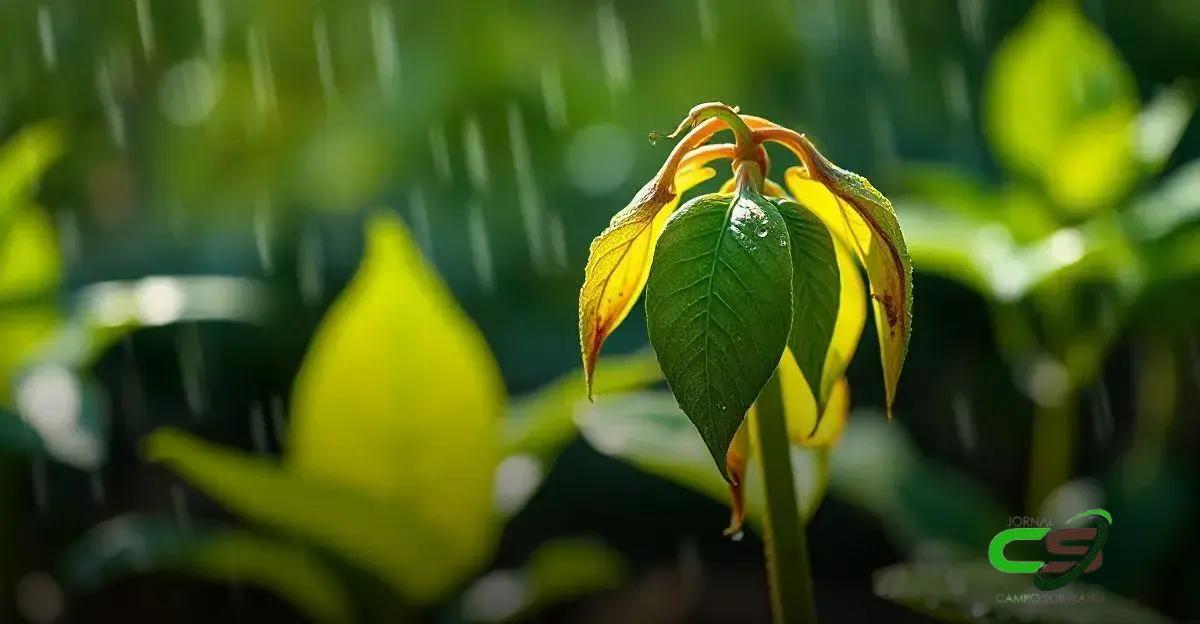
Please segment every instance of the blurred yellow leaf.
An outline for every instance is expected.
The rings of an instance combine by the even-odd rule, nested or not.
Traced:
[[[680,169],[673,180],[673,194],[664,198],[658,192],[657,178],[649,182],[624,209],[614,215],[608,227],[592,241],[579,300],[579,329],[585,377],[590,397],[596,360],[603,343],[629,313],[642,291],[648,278],[655,245],[667,221],[684,192],[715,175],[715,171],[708,167]]]
[[[489,555],[495,539],[491,489],[500,451],[499,418],[505,402],[501,378],[482,337],[424,261],[398,220],[380,215],[370,222],[366,255],[360,269],[319,329],[296,382],[289,445],[283,468],[225,451],[172,432],[155,436],[149,449],[232,509],[333,548],[367,569],[374,570],[416,602],[433,600],[457,584]]]
[[[11,386],[14,376],[49,338],[62,321],[60,312],[48,298],[55,293],[60,284],[62,269],[58,246],[50,220],[37,208],[28,207],[20,209],[13,215],[6,235],[0,236],[0,344],[4,345],[0,352],[0,406],[12,406]]]
[[[12,211],[22,206],[35,185],[49,166],[63,151],[62,131],[56,122],[44,121],[24,128],[0,147],[0,223]]]
[[[1007,166],[1042,182],[1048,194],[1060,205],[1077,214],[1085,214],[1096,207],[1119,198],[1134,182],[1134,126],[1139,104],[1133,76],[1106,37],[1083,16],[1074,2],[1047,0],[1038,5],[998,51],[985,87],[984,106],[986,129],[995,150]]]

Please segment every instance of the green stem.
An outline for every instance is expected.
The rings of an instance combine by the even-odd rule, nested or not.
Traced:
[[[805,529],[796,498],[790,449],[777,374],[770,381],[761,394],[757,405],[752,432],[756,438],[766,497],[766,511],[763,525],[764,539],[774,618],[776,624],[805,624],[817,622]]]
[[[1026,506],[1029,513],[1035,513],[1050,494],[1070,478],[1074,458],[1073,453],[1077,421],[1076,417],[1077,393],[1072,389],[1059,405],[1039,407],[1034,413]]]

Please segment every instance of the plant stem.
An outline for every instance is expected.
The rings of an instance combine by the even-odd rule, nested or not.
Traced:
[[[796,498],[790,448],[781,398],[778,375],[774,375],[761,394],[755,412],[752,432],[756,439],[766,498],[766,512],[763,524],[764,539],[774,618],[776,624],[805,624],[817,622],[805,529]]]
[[[1034,414],[1026,505],[1029,513],[1036,513],[1049,495],[1070,478],[1076,429],[1076,417],[1077,395],[1072,389],[1059,405],[1038,407]]]

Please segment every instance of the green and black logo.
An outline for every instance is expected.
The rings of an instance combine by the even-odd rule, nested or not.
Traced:
[[[1101,567],[1103,559],[1102,550],[1112,523],[1112,516],[1105,509],[1091,509],[1078,514],[1067,521],[1067,525],[1089,521],[1093,526],[1082,526],[1053,529],[1047,526],[1017,527],[1003,530],[991,540],[988,550],[988,557],[992,566],[1000,572],[1015,574],[1034,574],[1033,582],[1036,588],[1043,591],[1051,591],[1064,587],[1086,573],[1093,572]],[[1011,542],[1037,541],[1043,542],[1046,553],[1059,558],[1051,561],[1009,560],[1004,551]]]

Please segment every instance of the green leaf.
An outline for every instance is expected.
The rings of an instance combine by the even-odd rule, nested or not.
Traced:
[[[789,200],[775,200],[788,230],[792,263],[792,305],[793,315],[788,345],[816,400],[818,414],[822,412],[834,379],[823,380],[822,376],[839,311],[841,284],[837,257],[832,236],[821,220],[805,208]]]
[[[1109,41],[1080,12],[1075,2],[1043,1],[999,49],[985,87],[984,111],[987,134],[1004,165],[1043,183],[1046,191],[1058,204],[1080,215],[1119,198],[1134,183],[1134,126],[1139,105],[1134,78]]]
[[[791,327],[791,263],[787,227],[775,207],[764,198],[705,195],[690,201],[668,222],[659,241],[648,282],[646,306],[649,338],[666,378],[682,408],[696,426],[723,475],[727,450],[747,411],[777,367]]]
[[[670,393],[663,391],[647,391],[615,396],[589,405],[578,417],[580,430],[586,441],[599,452],[629,463],[641,470],[702,494],[722,504],[730,503],[730,485],[711,469],[710,453],[696,430]],[[808,518],[815,512],[823,495],[821,450],[792,446],[792,462],[795,467],[796,495],[803,514]],[[747,461],[745,505],[748,518],[753,525],[761,518],[765,503],[759,461]]]
[[[985,562],[962,562],[958,563],[916,563],[895,565],[877,571],[874,575],[874,592],[881,597],[943,621],[952,622],[1036,622],[1047,624],[1122,624],[1132,622],[1148,624],[1166,624],[1170,620],[1158,613],[1100,587],[1077,581],[1048,595],[1034,590],[1030,575],[1001,574]]]
[[[150,570],[167,569],[181,571],[216,581],[237,581],[268,589],[317,622],[334,623],[353,621],[352,606],[344,588],[325,563],[304,547],[240,531],[205,525],[184,529],[173,519],[154,517],[120,516],[95,527],[69,550],[65,563],[65,578],[71,588],[94,591],[124,576]]]
[[[44,121],[26,127],[0,147],[0,226],[14,210],[23,206],[27,201],[35,186],[44,173],[63,151],[62,129],[56,122]],[[5,229],[0,227],[0,234]]]
[[[1131,209],[1121,215],[1126,229],[1138,239],[1153,242],[1169,235],[1182,227],[1200,222],[1200,160],[1194,160],[1182,165],[1168,175],[1158,188],[1135,202]]]
[[[156,436],[149,447],[153,456],[168,462],[231,509],[320,543],[384,578],[413,601],[426,602],[438,598],[479,567],[494,548],[493,482],[501,446],[499,422],[505,400],[497,367],[480,334],[422,258],[398,220],[381,215],[370,222],[364,263],[319,328],[296,381],[289,444],[282,467],[223,451],[175,433]]]
[[[530,395],[522,397],[512,405],[505,423],[505,442],[504,455],[524,454],[534,456],[545,465],[552,461],[562,447],[576,435],[574,417],[579,408],[588,404],[585,386],[579,382],[579,371],[571,371]],[[634,390],[661,381],[662,374],[652,353],[646,351],[627,355],[601,357],[600,362],[605,370],[605,375],[596,378],[594,389],[600,395],[610,392]]]

